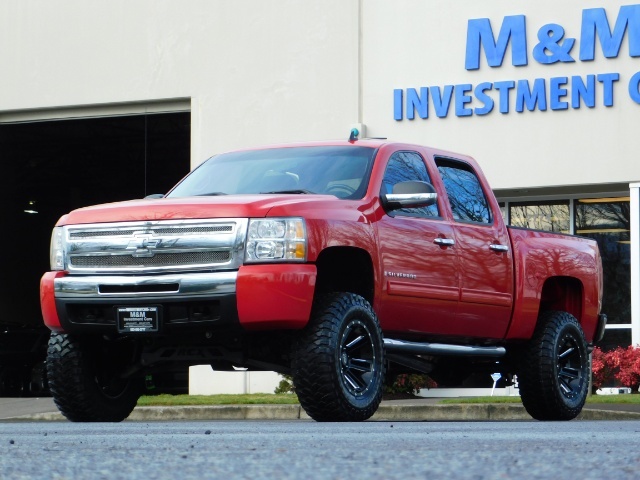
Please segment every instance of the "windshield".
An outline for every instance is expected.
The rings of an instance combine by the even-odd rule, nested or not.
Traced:
[[[180,197],[202,195],[256,194],[277,193],[301,194],[306,193],[327,194],[346,199],[359,199],[363,197],[367,187],[375,150],[369,147],[351,146],[320,146],[318,147],[303,147],[279,148],[228,153],[213,157],[205,162],[191,173],[169,193],[168,197]]]

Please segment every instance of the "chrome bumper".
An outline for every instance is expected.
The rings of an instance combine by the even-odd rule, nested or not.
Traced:
[[[59,299],[105,299],[111,297],[144,296],[148,298],[159,297],[167,298],[189,296],[204,296],[234,294],[236,290],[237,271],[231,272],[185,273],[170,275],[126,276],[112,276],[108,275],[96,276],[68,276],[56,278],[54,282],[55,297]]]

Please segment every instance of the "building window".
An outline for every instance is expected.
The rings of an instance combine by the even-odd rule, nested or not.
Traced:
[[[603,338],[597,345],[600,348],[604,351],[608,351],[613,350],[620,346],[625,348],[631,345],[632,340],[631,337],[631,328],[607,328]]]
[[[602,259],[604,278],[603,312],[607,314],[609,324],[631,324],[630,255],[630,205],[629,198],[620,198],[583,199],[575,201],[575,218],[576,234],[592,238],[597,241]]]
[[[509,212],[512,226],[524,227],[539,230],[563,233],[570,233],[570,203],[567,199],[566,201],[539,202],[517,202],[509,203]]]
[[[505,223],[509,223],[508,222],[507,210],[505,202],[499,202],[499,206],[502,218]]]

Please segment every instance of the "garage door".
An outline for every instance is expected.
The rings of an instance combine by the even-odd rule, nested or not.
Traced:
[[[153,193],[164,193],[190,170],[190,113],[180,112],[6,124],[0,124],[0,213],[2,221],[0,240],[0,260],[2,267],[0,278],[0,325],[42,325],[39,304],[39,279],[49,267],[49,244],[52,227],[60,216],[72,209],[93,204],[140,198]]]

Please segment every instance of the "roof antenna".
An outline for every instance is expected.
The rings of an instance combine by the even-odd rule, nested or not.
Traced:
[[[359,131],[357,128],[352,128],[350,134],[348,141],[351,143],[354,143],[358,138],[360,132]]]

